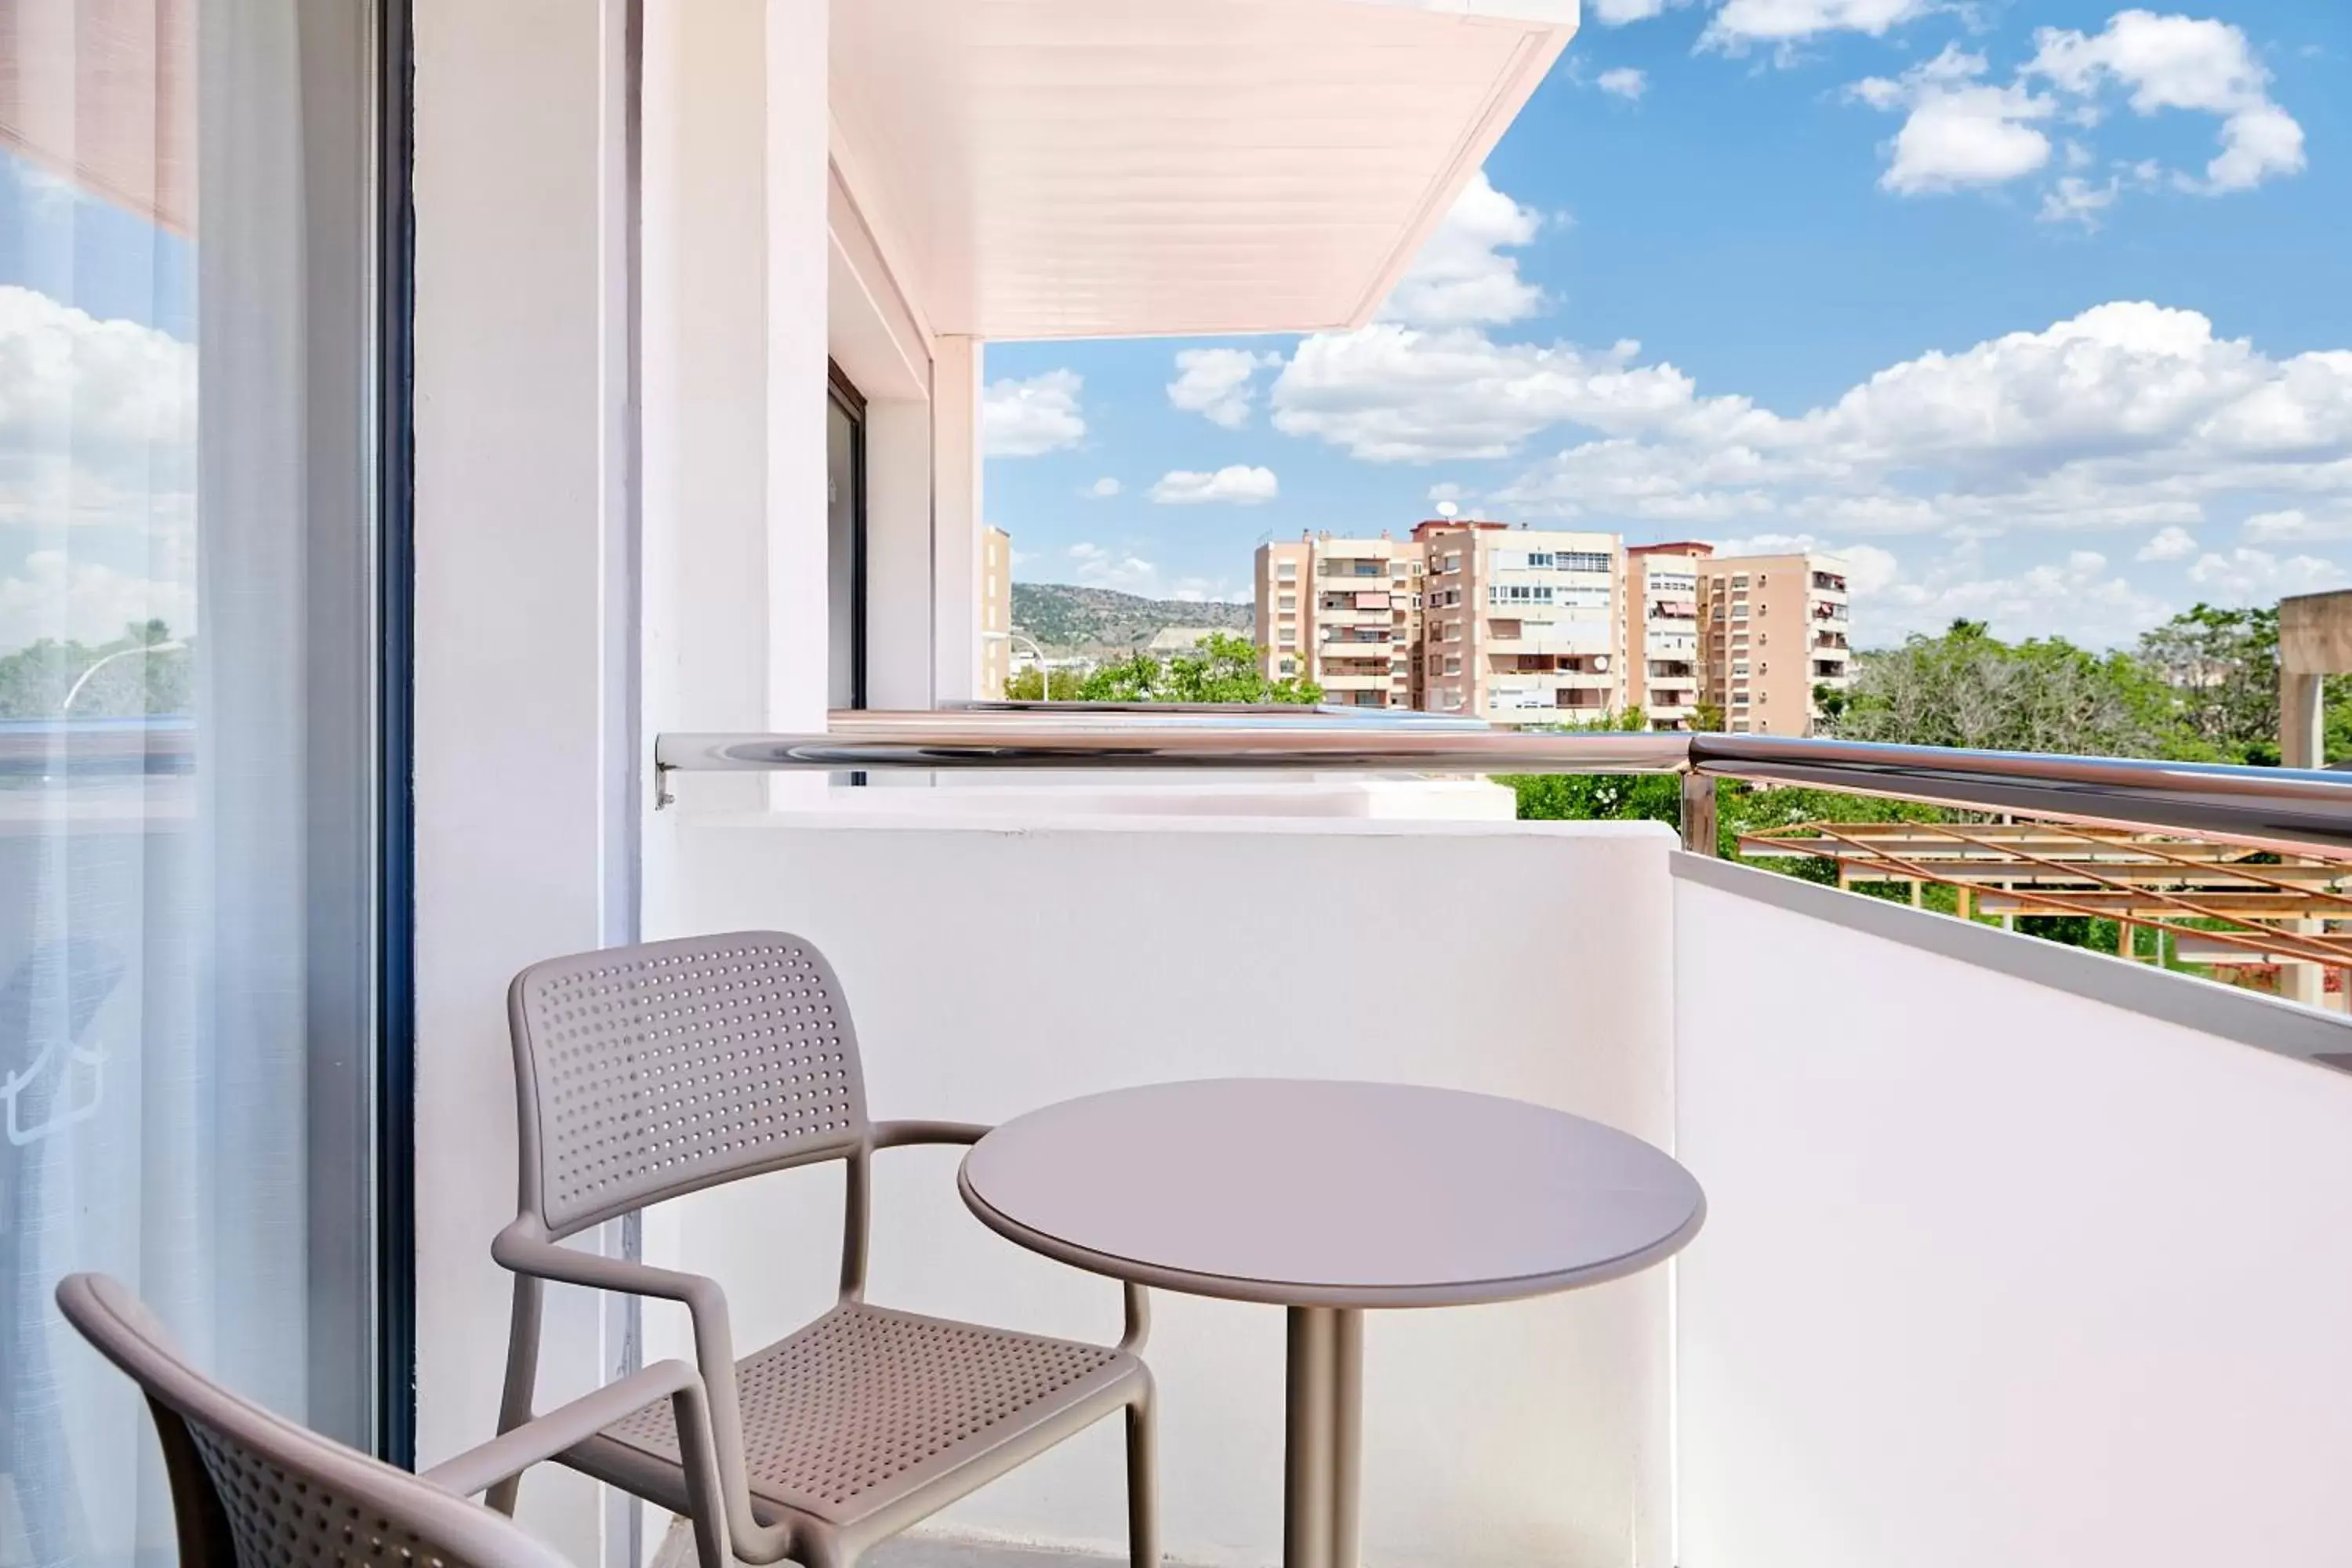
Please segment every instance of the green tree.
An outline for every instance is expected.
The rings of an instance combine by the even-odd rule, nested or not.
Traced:
[[[1958,620],[1940,637],[1912,636],[1900,647],[1861,655],[1847,699],[1830,731],[1840,737],[1899,743],[2076,754],[2169,755],[2178,748],[2170,691],[2147,666],[2128,653],[2096,654],[2060,638],[2032,639],[2011,645],[1991,637],[1985,623]]]
[[[160,619],[127,625],[121,637],[96,645],[44,638],[0,658],[0,720],[58,717],[79,681],[103,660],[108,661],[74,697],[72,713],[76,718],[130,717],[188,713],[193,706],[193,651],[184,647],[161,647],[173,640],[168,626]]]
[[[1322,701],[1325,691],[1318,684],[1294,677],[1270,678],[1265,674],[1263,652],[1246,637],[1214,632],[1198,642],[1192,650],[1163,660],[1143,652],[1096,669],[1086,679],[1078,694],[1087,701],[1227,704],[1280,703],[1310,705]]]
[[[1004,682],[1004,700],[1035,701],[1045,699],[1047,679],[1033,665],[1013,672]],[[1078,700],[1082,695],[1086,676],[1080,672],[1065,668],[1050,670],[1051,700],[1063,701]]]
[[[2174,722],[2202,754],[2223,760],[2275,765],[2278,759],[2279,704],[2278,615],[2275,607],[2226,609],[2200,604],[2141,637],[2139,658],[2166,689]]]

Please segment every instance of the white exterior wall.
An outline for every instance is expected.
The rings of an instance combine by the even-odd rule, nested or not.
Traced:
[[[1685,879],[1675,892],[1678,1152],[1709,1194],[1708,1226],[1679,1263],[1680,1563],[1685,1568],[2048,1568],[2337,1565],[2352,1552],[2352,1077]],[[1895,926],[1945,918],[1887,908]]]
[[[620,342],[611,331],[623,237],[612,198],[619,172],[609,133],[618,99],[621,6],[564,0],[416,0],[415,507],[415,1154],[418,1460],[428,1465],[494,1435],[510,1288],[488,1253],[493,1233],[513,1216],[514,1100],[502,1005],[511,973],[541,956],[625,939],[627,717],[612,656],[627,611],[612,598],[611,565],[625,524],[625,475],[612,437]],[[545,1404],[578,1394],[609,1377],[618,1356],[600,1301],[577,1291],[551,1298],[541,1383]],[[523,1522],[580,1563],[596,1562],[606,1518],[584,1479],[541,1469],[524,1486]]]
[[[839,968],[856,1012],[875,1114],[997,1121],[1037,1105],[1118,1085],[1225,1074],[1287,1074],[1442,1083],[1557,1104],[1664,1142],[1670,1135],[1668,832],[1655,826],[1152,820],[940,824],[773,816],[698,821],[678,834],[679,931],[782,926],[817,941]],[[1661,1271],[1565,1298],[1477,1309],[1373,1314],[1368,1328],[1364,1554],[1391,1565],[1667,1564],[1666,1274]],[[1256,1565],[1279,1559],[1283,1324],[1280,1310],[1157,1293],[1150,1356],[1161,1384],[1168,1551],[1180,1561]],[[1117,1286],[1030,1256],[982,1229],[954,1196],[955,1151],[893,1152],[877,1161],[874,1298],[919,1310],[1108,1341],[1118,1331]],[[792,1173],[667,1205],[648,1226],[649,1257],[714,1273],[730,1289],[740,1342],[762,1343],[828,1305],[840,1187],[832,1173]],[[1121,1443],[1113,1422],[958,1505],[934,1529],[1121,1552]],[[1331,898],[1312,920],[1247,890],[1267,886],[1411,889],[1405,900]],[[1465,910],[1461,950],[1404,933],[1428,910]],[[683,1345],[683,1321],[657,1312],[650,1354]],[[1506,888],[1513,918],[1490,918]]]

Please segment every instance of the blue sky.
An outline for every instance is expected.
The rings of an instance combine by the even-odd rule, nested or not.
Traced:
[[[987,511],[1015,536],[1017,576],[1189,596],[1245,597],[1255,543],[1304,529],[1405,530],[1444,495],[1480,516],[1765,547],[1804,539],[1853,558],[1858,631],[1876,642],[1971,615],[2012,636],[2057,634],[2109,646],[2197,600],[2251,603],[2352,582],[2352,5],[2329,0],[2248,0],[2176,11],[2035,0],[1588,0],[1584,26],[1380,323],[1326,337],[992,345]]]

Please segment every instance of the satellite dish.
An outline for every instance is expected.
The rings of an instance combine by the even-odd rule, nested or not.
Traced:
[[[1445,500],[1436,503],[1435,510],[1440,518],[1450,521],[1458,516],[1459,507],[1454,501]]]
[[[1596,673],[1607,673],[1610,663],[1609,656],[1601,655],[1593,657],[1592,667]]]

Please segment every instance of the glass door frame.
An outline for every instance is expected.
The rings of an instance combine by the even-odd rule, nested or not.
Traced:
[[[374,1042],[373,1193],[373,1447],[379,1457],[406,1468],[415,1462],[415,925],[413,796],[415,598],[414,471],[414,147],[413,27],[410,0],[377,0],[374,255],[377,583],[377,1037]]]
[[[829,358],[827,388],[830,404],[845,415],[850,429],[850,469],[851,546],[849,570],[850,640],[850,708],[864,710],[869,700],[867,646],[868,608],[867,429],[866,399],[838,365]]]

